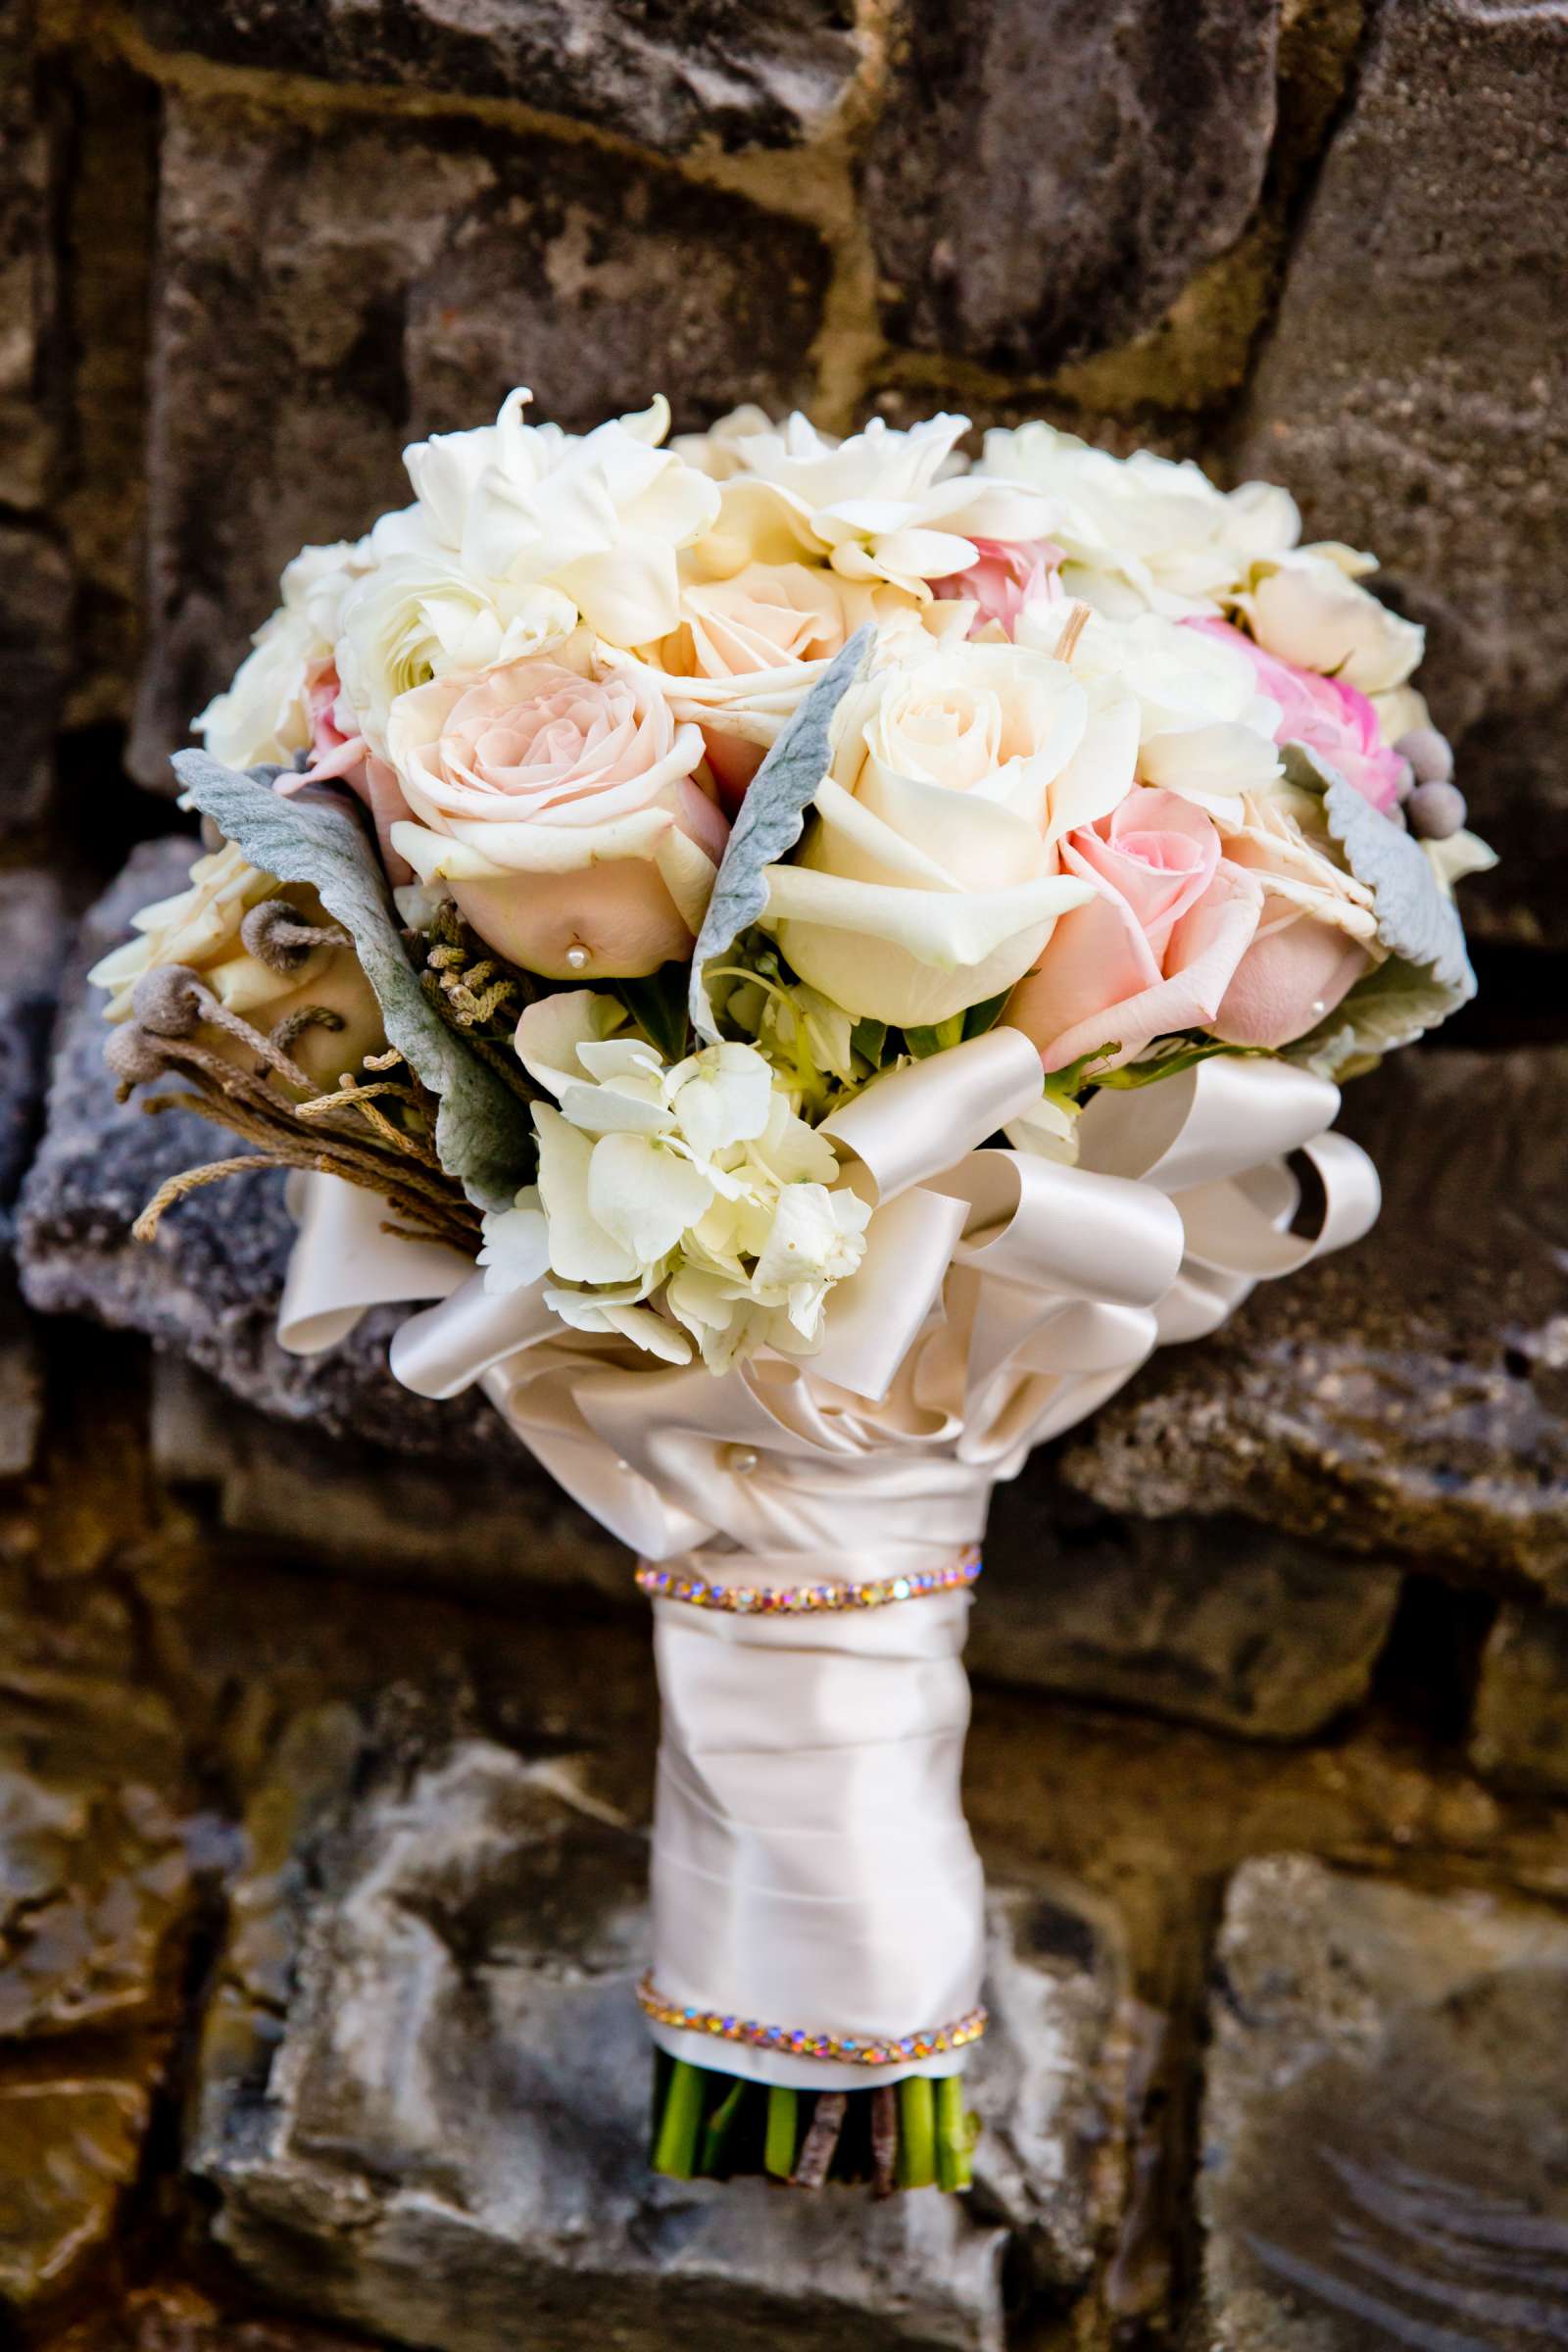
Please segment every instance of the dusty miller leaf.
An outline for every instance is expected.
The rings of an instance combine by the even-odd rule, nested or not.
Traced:
[[[527,1108],[452,1032],[427,1004],[404,949],[378,858],[353,808],[342,797],[318,791],[279,797],[266,780],[227,768],[202,751],[176,754],[172,763],[187,797],[255,866],[283,882],[315,887],[323,906],[351,934],[359,960],[381,1009],[388,1039],[439,1102],[435,1146],[443,1165],[478,1206],[507,1207],[533,1166],[534,1150]]]
[[[1431,969],[1435,982],[1453,991],[1452,1009],[1473,996],[1475,986],[1456,907],[1441,888],[1430,861],[1413,836],[1382,815],[1366,798],[1307,747],[1292,743],[1283,748],[1286,772],[1291,783],[1322,794],[1327,829],[1341,849],[1350,872],[1373,892],[1379,943],[1404,962]]]
[[[1373,894],[1378,942],[1388,952],[1387,960],[1362,977],[1319,1027],[1288,1049],[1289,1057],[1330,1078],[1353,1061],[1398,1049],[1442,1022],[1474,995],[1476,985],[1457,909],[1441,888],[1428,858],[1409,833],[1393,824],[1328,763],[1304,746],[1292,743],[1283,748],[1288,781],[1322,795],[1326,826],[1351,871]]]
[[[848,641],[777,737],[749,787],[719,869],[694,956],[690,985],[690,1016],[700,1036],[712,1042],[718,1038],[703,975],[705,966],[722,956],[766,907],[768,892],[763,869],[785,857],[801,838],[807,809],[829,765],[831,721],[843,695],[866,673],[874,631],[867,622]]]
[[[1359,979],[1337,1007],[1315,1029],[1284,1049],[1284,1057],[1334,1081],[1355,1064],[1407,1046],[1444,1021],[1456,1006],[1451,989],[1436,979],[1430,971],[1392,956]]]

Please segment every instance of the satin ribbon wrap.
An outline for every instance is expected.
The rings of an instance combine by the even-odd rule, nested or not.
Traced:
[[[442,1399],[479,1383],[524,1444],[577,1500],[648,1561],[680,1563],[711,1583],[789,1585],[857,1582],[948,1565],[981,1536],[992,1484],[1120,1388],[1156,1346],[1212,1332],[1252,1286],[1360,1237],[1378,1210],[1377,1175],[1356,1146],[1328,1132],[1340,1100],[1334,1086],[1277,1060],[1213,1058],[1144,1089],[1098,1093],[1079,1122],[1079,1163],[1069,1167],[985,1143],[1040,1097],[1038,1055],[1018,1033],[1003,1028],[876,1082],[825,1125],[873,1214],[861,1268],[830,1296],[824,1347],[808,1360],[759,1356],[726,1374],[657,1364],[620,1341],[572,1332],[544,1306],[540,1287],[494,1298],[461,1254],[383,1234],[374,1199],[324,1176],[295,1184],[300,1230],[280,1309],[280,1344],[300,1353],[336,1344],[367,1305],[435,1298],[392,1342],[392,1370],[416,1394]],[[953,1592],[816,1619],[745,1617],[662,1600],[654,1603],[663,1724],[654,1848],[655,1984],[671,2001],[783,2027],[883,2041],[954,2021],[979,2000],[981,1878],[957,1798],[968,1696],[960,1661],[968,1593]],[[663,2047],[764,2082],[832,2088],[955,2068],[953,2055],[871,2070],[810,2061],[659,2027]],[[1312,1235],[1294,1231],[1305,1176],[1320,1197]]]

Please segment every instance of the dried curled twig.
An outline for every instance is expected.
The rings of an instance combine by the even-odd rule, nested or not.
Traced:
[[[433,1144],[436,1102],[395,1051],[367,1063],[377,1075],[368,1084],[343,1071],[336,1090],[320,1092],[287,1050],[306,1026],[337,1027],[339,1017],[323,1007],[307,1007],[267,1035],[220,1004],[194,970],[168,965],[148,974],[136,991],[134,1019],[112,1036],[107,1053],[124,1101],[138,1085],[173,1077],[184,1091],[142,1098],[145,1110],[186,1109],[225,1127],[251,1148],[246,1153],[181,1173],[163,1184],[132,1228],[138,1241],[152,1239],[165,1212],[190,1192],[224,1177],[275,1166],[336,1175],[385,1200],[395,1230],[473,1253],[480,1238],[480,1213],[442,1167]],[[212,1033],[242,1053],[222,1051]]]

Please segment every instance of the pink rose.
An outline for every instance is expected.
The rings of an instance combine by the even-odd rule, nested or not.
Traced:
[[[274,789],[287,798],[308,784],[340,782],[360,801],[371,818],[385,871],[394,888],[413,880],[413,869],[391,845],[392,826],[410,814],[394,768],[372,754],[342,690],[335,663],[329,657],[312,664],[306,674],[305,699],[311,733],[309,764],[301,774],[279,776]]]
[[[1296,816],[1276,803],[1249,802],[1247,823],[1226,842],[1226,858],[1253,876],[1265,894],[1257,930],[1229,986],[1212,1024],[1215,1034],[1231,1044],[1277,1049],[1305,1034],[1333,1010],[1368,965],[1377,923],[1370,891],[1305,836]]]
[[[386,722],[388,754],[414,820],[392,825],[392,844],[424,882],[446,882],[466,921],[498,952],[527,969],[555,978],[640,976],[692,952],[727,837],[727,823],[696,776],[704,747],[698,726],[677,723],[649,674],[629,667],[595,677],[577,640],[558,655],[523,659],[474,679],[438,679],[399,696]]]
[[[1282,716],[1274,738],[1277,743],[1299,742],[1318,754],[1379,809],[1386,811],[1396,805],[1405,770],[1401,757],[1382,741],[1376,710],[1367,697],[1342,679],[1307,669],[1268,653],[1242,631],[1219,619],[1198,619],[1187,623],[1243,650],[1252,663],[1258,692],[1278,704]]]
[[[1052,581],[1063,559],[1061,549],[1045,540],[1008,542],[980,538],[973,540],[978,559],[967,569],[932,581],[933,594],[939,599],[971,601],[978,607],[968,634],[974,636],[994,621],[1011,641],[1018,616],[1027,605],[1050,596]]]
[[[1093,884],[1095,899],[1060,916],[1038,965],[1014,990],[1003,1018],[1037,1043],[1046,1069],[1055,1070],[1104,1047],[1115,1047],[1106,1067],[1136,1057],[1155,1037],[1211,1024],[1256,929],[1263,893],[1252,876],[1224,858],[1219,834],[1208,815],[1173,792],[1136,786],[1108,815],[1070,834],[1062,845],[1062,870]]]

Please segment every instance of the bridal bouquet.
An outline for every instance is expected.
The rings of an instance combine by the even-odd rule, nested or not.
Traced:
[[[478,1384],[550,1472],[635,1549],[653,1613],[663,1716],[653,1856],[654,1956],[640,1994],[659,2052],[653,2159],[661,2171],[965,2185],[964,2052],[983,2034],[981,1875],[957,1800],[968,1695],[959,1659],[991,1485],[1122,1384],[1156,1345],[1211,1331],[1249,1289],[1364,1232],[1378,1206],[1370,1164],[1331,1128],[1341,1080],[1438,1023],[1473,990],[1452,885],[1488,862],[1411,676],[1423,637],[1362,584],[1373,560],[1338,543],[1302,546],[1293,500],[1264,483],[1220,493],[1195,466],[1102,454],[1041,422],[992,434],[969,465],[956,416],[838,440],[748,410],[669,445],[664,402],[578,436],[528,422],[519,391],[490,426],[409,449],[414,502],[351,544],[307,548],[283,573],[281,605],[175,768],[209,834],[189,882],[101,964],[118,1076],[225,1123],[244,1150],[163,1188],[139,1232],[194,1183],[261,1165],[291,1168],[300,1229],[280,1316],[286,1348],[330,1347],[370,1303],[418,1302],[392,1348],[397,1378],[433,1398]]]

